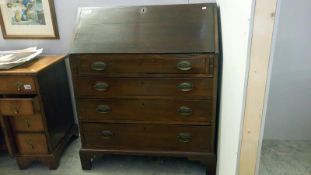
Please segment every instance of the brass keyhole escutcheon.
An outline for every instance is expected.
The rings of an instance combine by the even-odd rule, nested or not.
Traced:
[[[145,7],[144,7],[140,9],[140,13],[143,14],[145,14],[147,12],[147,8]]]

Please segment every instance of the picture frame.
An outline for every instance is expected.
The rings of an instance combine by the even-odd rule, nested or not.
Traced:
[[[0,0],[0,23],[4,39],[60,39],[57,23],[56,15],[55,11],[54,0]]]

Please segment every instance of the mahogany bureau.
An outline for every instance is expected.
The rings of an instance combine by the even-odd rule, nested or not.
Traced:
[[[65,63],[64,56],[42,56],[30,62],[12,69],[0,71],[0,117],[3,131],[8,149],[11,156],[16,158],[18,164],[20,169],[27,169],[33,161],[38,161],[44,163],[51,169],[55,169],[58,167],[61,154],[72,137],[76,137],[78,133],[77,127],[75,123]]]
[[[79,119],[82,145],[80,152],[81,163],[84,170],[90,170],[95,156],[112,154],[163,156],[186,157],[192,160],[197,160],[207,165],[207,174],[214,174],[216,163],[216,140],[217,117],[216,112],[219,51],[218,50],[218,35],[217,8],[216,4],[195,4],[185,5],[146,6],[111,8],[83,8],[79,11],[78,21],[69,58],[71,67]]]

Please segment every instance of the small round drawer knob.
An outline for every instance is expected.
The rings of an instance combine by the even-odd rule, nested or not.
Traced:
[[[92,62],[91,68],[92,66],[92,70],[99,71],[104,71],[106,68],[106,63],[101,61],[97,61],[93,63]]]
[[[112,135],[114,135],[112,131],[107,130],[103,130],[101,133],[101,135],[102,139],[109,140],[114,136]]]
[[[108,114],[111,110],[111,108],[107,105],[98,105],[96,111],[101,114]]]
[[[107,83],[103,82],[97,82],[94,86],[95,90],[100,91],[107,91],[109,87],[109,85]]]
[[[32,141],[28,141],[27,143],[31,150],[34,150],[35,148],[35,146]]]
[[[179,115],[184,116],[188,116],[192,115],[192,109],[186,106],[183,106],[179,107],[179,109],[177,111]]]
[[[17,109],[15,109],[14,112],[14,114],[19,114],[19,110]]]
[[[25,123],[28,129],[29,128],[31,127],[31,123],[30,120],[26,119],[25,122]]]
[[[188,82],[182,82],[184,83],[180,83],[177,87],[180,91],[187,92],[192,90],[193,88],[193,84]]]
[[[192,68],[192,64],[188,61],[181,61],[179,62],[178,62],[176,66],[179,70],[186,71],[193,69]]]
[[[192,135],[191,134],[186,132],[181,132],[183,133],[179,133],[177,136],[178,141],[184,143],[188,143],[192,141]]]
[[[17,82],[16,85],[17,91],[19,91],[19,92],[23,90],[23,83],[21,82]]]
[[[14,108],[12,109],[14,114],[19,114],[20,112],[20,107],[18,106],[14,106],[16,107],[12,107]]]

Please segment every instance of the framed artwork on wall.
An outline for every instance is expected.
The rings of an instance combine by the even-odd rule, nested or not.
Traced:
[[[59,34],[57,26],[57,22],[56,18],[54,2],[53,0],[0,0],[0,23],[4,39],[59,39]]]

